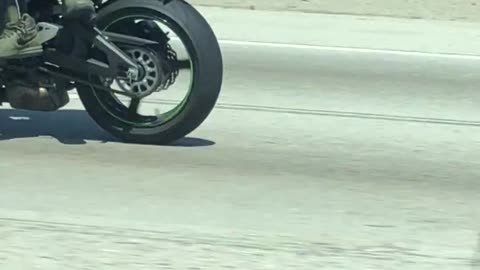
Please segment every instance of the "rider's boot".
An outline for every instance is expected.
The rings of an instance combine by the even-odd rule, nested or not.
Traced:
[[[0,58],[13,58],[30,55],[31,53],[35,53],[42,50],[41,44],[37,41],[38,31],[35,20],[27,14],[23,14],[20,18],[18,15],[18,11],[15,5],[7,7],[6,16],[6,25],[3,32],[0,36]]]

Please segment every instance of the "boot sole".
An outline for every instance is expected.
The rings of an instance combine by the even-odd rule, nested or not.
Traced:
[[[27,58],[35,56],[40,55],[43,53],[43,47],[40,45],[38,45],[38,46],[26,48],[18,51],[14,54],[8,53],[10,54],[7,54],[0,52],[0,58],[3,59],[18,59]]]

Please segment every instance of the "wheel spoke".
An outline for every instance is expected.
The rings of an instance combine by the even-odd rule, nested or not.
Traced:
[[[141,99],[139,98],[132,98],[128,110],[130,120],[131,119],[139,115],[138,112],[138,111],[140,104]]]
[[[132,98],[133,94],[132,94],[122,91],[115,90],[111,89],[110,92],[115,94],[123,96]]]
[[[175,63],[178,69],[182,70],[183,69],[191,69],[191,65],[190,60],[177,60]]]

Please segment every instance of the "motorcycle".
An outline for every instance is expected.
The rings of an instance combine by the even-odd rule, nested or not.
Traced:
[[[37,20],[42,49],[10,59],[0,59],[1,80],[0,103],[7,103],[14,109],[37,111],[58,111],[70,102],[69,92],[75,90],[83,106],[92,119],[104,130],[125,142],[143,144],[168,144],[184,137],[199,127],[207,118],[215,106],[222,87],[223,67],[221,51],[216,37],[207,21],[195,8],[183,0],[94,0],[97,13],[91,20],[92,26],[63,21],[59,0],[30,0],[27,12]],[[183,70],[190,71],[187,95],[171,111],[146,115],[139,112],[140,104],[152,94],[169,92]],[[175,39],[182,42],[189,59],[182,59],[170,43]],[[165,25],[174,32],[174,37],[160,26]],[[33,83],[37,88],[27,87]]]

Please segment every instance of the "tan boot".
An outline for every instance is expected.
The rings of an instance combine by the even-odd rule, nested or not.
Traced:
[[[6,19],[7,23],[3,33],[0,36],[0,58],[14,58],[21,57],[40,52],[42,51],[42,47],[37,40],[38,32],[37,26],[35,20],[27,14],[22,15],[19,19],[18,14],[15,6],[10,6],[7,10]]]

